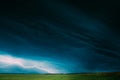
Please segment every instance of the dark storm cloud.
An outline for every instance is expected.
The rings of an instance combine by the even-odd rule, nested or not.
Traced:
[[[65,69],[67,73],[68,72],[73,73],[85,72],[104,71],[118,71],[120,70],[119,59],[120,55],[119,54],[120,43],[120,39],[118,35],[116,35],[114,31],[112,31],[111,27],[113,24],[111,25],[107,23],[109,23],[108,19],[107,12],[101,11],[97,13],[97,12],[93,11],[93,13],[91,9],[88,10],[83,6],[76,7],[74,4],[68,4],[67,1],[64,4],[63,1],[59,1],[39,0],[41,1],[36,0],[32,1],[32,0],[23,2],[25,1],[24,0],[20,1],[12,1],[17,3],[5,3],[6,5],[7,6],[1,5],[0,28],[0,50],[9,54],[10,55],[33,59],[37,59],[39,61],[44,60],[52,62],[53,64],[61,69]],[[97,17],[96,14],[100,14]]]

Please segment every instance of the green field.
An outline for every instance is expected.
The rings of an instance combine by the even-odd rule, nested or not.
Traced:
[[[103,75],[99,74],[0,74],[0,80],[120,80],[120,75],[113,74],[111,75],[107,75],[101,74]]]

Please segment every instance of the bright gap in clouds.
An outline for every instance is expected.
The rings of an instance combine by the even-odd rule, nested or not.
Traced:
[[[21,68],[29,70],[35,70],[40,73],[42,71],[45,73],[60,73],[60,71],[53,65],[46,61],[39,61],[31,60],[20,58],[15,57],[8,55],[0,55],[0,68],[8,68],[12,66],[19,66]]]

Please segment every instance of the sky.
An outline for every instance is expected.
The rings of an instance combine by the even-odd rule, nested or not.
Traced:
[[[10,0],[6,0],[0,3],[0,36],[0,73],[41,73],[39,74],[48,73],[54,74],[57,73],[82,73],[87,72],[85,73],[92,72],[120,72],[120,62],[119,64],[120,58],[120,30],[118,21],[120,16],[119,15],[119,1],[115,0],[114,1],[110,0],[109,1],[105,0],[95,0],[87,1],[89,0],[80,1],[76,0],[72,1],[66,0],[15,0],[8,1]]]

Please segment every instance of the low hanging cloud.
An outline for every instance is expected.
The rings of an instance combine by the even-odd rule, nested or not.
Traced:
[[[55,73],[60,73],[60,71],[51,64],[45,61],[39,61],[39,62],[34,60],[30,60],[21,58],[14,57],[9,55],[0,55],[0,68],[6,69],[12,67],[17,66],[23,69],[30,70],[36,70],[36,72],[41,73],[42,70],[44,73],[52,73],[50,74]]]

